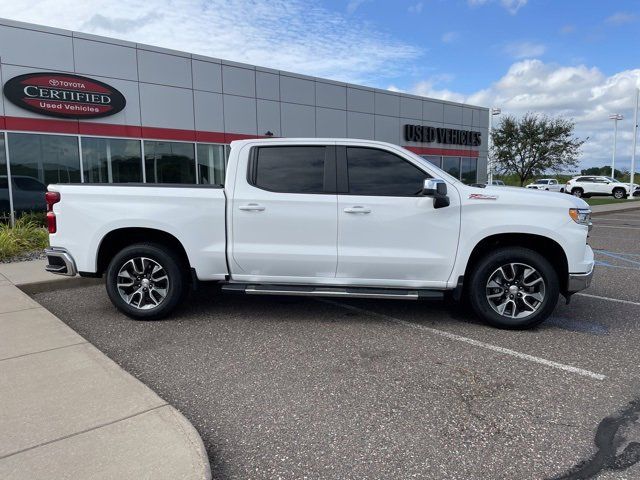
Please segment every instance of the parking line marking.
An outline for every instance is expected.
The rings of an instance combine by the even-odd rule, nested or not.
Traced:
[[[603,381],[607,376],[569,365],[567,365],[495,345],[484,342],[467,337],[403,320],[383,314],[353,306],[330,300],[323,299],[319,301],[341,307],[352,311],[377,317],[399,325],[431,333],[452,340],[469,344],[478,347],[543,365],[598,380]]]
[[[595,299],[606,300],[619,303],[628,304],[638,306],[640,306],[640,302],[636,302],[622,299],[619,299],[608,297],[596,295],[584,293],[577,293],[574,295],[582,296]]]

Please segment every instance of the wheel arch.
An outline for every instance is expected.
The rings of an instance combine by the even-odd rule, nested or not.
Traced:
[[[488,236],[478,242],[472,251],[464,271],[464,278],[469,280],[471,271],[480,259],[486,254],[491,251],[506,247],[520,247],[527,248],[540,254],[548,260],[556,271],[558,278],[561,292],[565,292],[567,287],[568,271],[568,260],[565,251],[559,243],[548,237],[541,235],[526,233],[501,233]]]
[[[96,274],[99,276],[105,272],[111,258],[120,251],[128,246],[140,243],[147,243],[160,245],[166,247],[173,253],[177,255],[186,273],[191,269],[189,258],[183,245],[174,235],[158,229],[141,227],[126,227],[116,229],[111,231],[104,236],[100,242],[97,252],[96,261]]]

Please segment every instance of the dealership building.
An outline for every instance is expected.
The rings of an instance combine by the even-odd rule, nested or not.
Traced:
[[[201,184],[223,184],[228,143],[234,140],[261,137],[330,137],[372,139],[399,144],[421,155],[467,183],[486,181],[488,109],[329,80],[93,35],[0,19],[0,78],[3,87],[0,108],[0,216],[6,216],[12,205],[17,213],[41,208],[44,185],[55,183],[116,183],[131,182]]]

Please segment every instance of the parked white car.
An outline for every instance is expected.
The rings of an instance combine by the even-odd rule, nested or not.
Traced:
[[[629,184],[626,184],[607,176],[580,176],[572,179],[567,182],[565,187],[565,191],[577,197],[606,196],[612,196],[617,199],[622,199],[627,197],[630,193],[629,188]]]
[[[366,140],[308,138],[243,140],[232,143],[224,185],[98,184],[50,185],[47,195],[50,242],[47,270],[58,274],[106,278],[107,293],[115,306],[127,315],[144,320],[164,317],[183,300],[190,287],[205,281],[220,283],[223,290],[256,295],[297,295],[348,298],[355,297],[415,300],[447,294],[456,300],[465,296],[478,316],[493,325],[508,328],[524,328],[539,324],[553,312],[560,293],[568,297],[590,285],[595,259],[587,240],[590,223],[590,207],[581,199],[553,193],[545,195],[521,189],[489,186],[483,189],[468,186],[413,153],[396,145]]]
[[[525,188],[557,192],[562,193],[564,192],[564,186],[558,183],[557,179],[540,179],[525,186],[527,187]]]

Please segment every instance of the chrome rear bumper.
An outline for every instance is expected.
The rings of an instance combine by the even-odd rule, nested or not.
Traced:
[[[594,266],[592,266],[590,272],[581,274],[569,274],[568,278],[567,289],[567,293],[572,294],[585,289],[589,287],[591,283],[594,271]]]
[[[74,276],[78,273],[73,259],[69,253],[64,249],[55,247],[51,247],[44,250],[47,257],[48,264],[45,266],[45,270],[52,273],[68,276]]]

